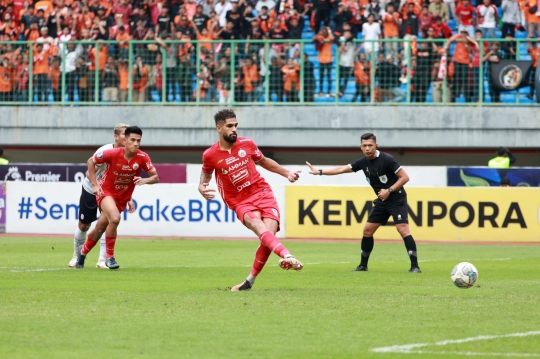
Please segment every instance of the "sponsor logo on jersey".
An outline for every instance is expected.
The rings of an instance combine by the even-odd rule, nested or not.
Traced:
[[[97,158],[101,159],[102,157],[103,159],[103,152],[99,152],[96,154]]]
[[[246,152],[242,149],[240,149],[238,153],[238,156],[242,158],[246,156]]]
[[[244,180],[249,177],[249,172],[247,168],[244,168],[240,170],[233,173],[229,174],[229,178],[231,181],[233,185],[235,185],[239,182]]]
[[[278,211],[274,208],[272,208],[272,211],[275,216],[278,216]]]
[[[223,160],[224,159],[220,159],[217,163],[218,164],[222,162]]]
[[[153,165],[151,162],[146,162],[146,166],[149,170],[153,169],[154,166]]]
[[[246,159],[234,165],[229,167],[229,171],[232,171],[247,164],[249,161],[249,159]]]
[[[122,168],[122,170],[126,171],[130,171],[132,170],[130,166],[128,165],[123,165]]]
[[[244,188],[245,188],[251,185],[250,181],[248,181],[246,182],[236,188],[238,189],[236,190],[240,191]]]
[[[386,175],[382,175],[384,176],[379,176],[379,180],[380,180],[382,184],[387,183],[388,179]]]
[[[225,168],[222,168],[222,173],[223,175],[227,175],[228,173],[227,169],[226,171]]]
[[[115,188],[117,190],[127,189],[129,187],[126,185],[116,185]]]
[[[398,218],[396,219],[401,220],[402,218],[400,214],[399,214],[398,213]]]
[[[243,139],[242,138],[239,142],[253,141],[251,139],[247,138]]]
[[[140,167],[139,166],[136,162],[133,166],[133,169],[136,170]]]
[[[226,165],[228,165],[235,162],[239,160],[239,158],[233,156],[228,158],[225,161]]]
[[[122,166],[122,165],[117,163],[116,166]]]

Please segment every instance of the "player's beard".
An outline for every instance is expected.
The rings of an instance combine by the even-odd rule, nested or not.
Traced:
[[[237,134],[235,133],[233,133],[229,135],[224,134],[223,137],[226,142],[231,143],[235,143],[237,139]]]

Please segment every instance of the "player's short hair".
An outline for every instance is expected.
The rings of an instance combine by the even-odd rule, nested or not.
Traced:
[[[511,185],[511,183],[509,179],[505,177],[503,177],[500,182],[500,185]]]
[[[143,132],[138,126],[130,126],[125,129],[125,137],[128,138],[130,134],[137,134],[141,136],[142,136]]]
[[[506,148],[502,147],[500,147],[497,149],[497,153],[499,156],[503,156],[506,152]]]
[[[236,115],[232,109],[224,109],[219,111],[214,115],[215,123],[217,125],[221,122],[228,120],[226,119],[235,118],[236,120]]]
[[[364,140],[370,140],[370,139],[374,140],[375,143],[376,141],[376,136],[374,134],[370,133],[366,133],[361,136],[361,141]]]
[[[121,129],[130,127],[130,125],[129,124],[119,123],[114,128],[114,134],[119,135]]]

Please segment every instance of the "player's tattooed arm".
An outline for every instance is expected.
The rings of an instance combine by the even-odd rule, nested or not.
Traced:
[[[349,165],[339,166],[334,167],[329,169],[320,170],[315,168],[313,165],[306,161],[306,163],[310,169],[310,174],[315,175],[336,175],[346,173],[352,173],[353,171]]]
[[[93,193],[97,196],[101,196],[102,194],[102,190],[97,181],[96,174],[96,165],[95,165],[93,156],[88,159],[87,164],[88,168],[87,173],[87,175],[92,185],[92,189]]]
[[[286,178],[292,183],[298,180],[301,172],[301,170],[290,171],[280,165],[275,161],[266,157],[264,157],[256,163],[269,171],[280,175]]]
[[[159,177],[156,170],[154,169],[153,169],[148,172],[149,177],[148,178],[144,178],[136,176],[134,177],[134,181],[136,185],[141,186],[139,185],[150,184],[155,184],[159,182]]]
[[[201,171],[200,182],[199,187],[199,191],[203,197],[207,200],[211,200],[215,198],[215,193],[214,195],[215,190],[207,188],[212,177],[212,173],[207,173],[203,171]]]

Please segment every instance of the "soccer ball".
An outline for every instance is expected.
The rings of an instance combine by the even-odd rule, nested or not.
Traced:
[[[456,265],[451,272],[451,279],[455,286],[459,287],[457,288],[468,289],[474,285],[478,278],[478,271],[473,264],[467,262],[463,262]]]

